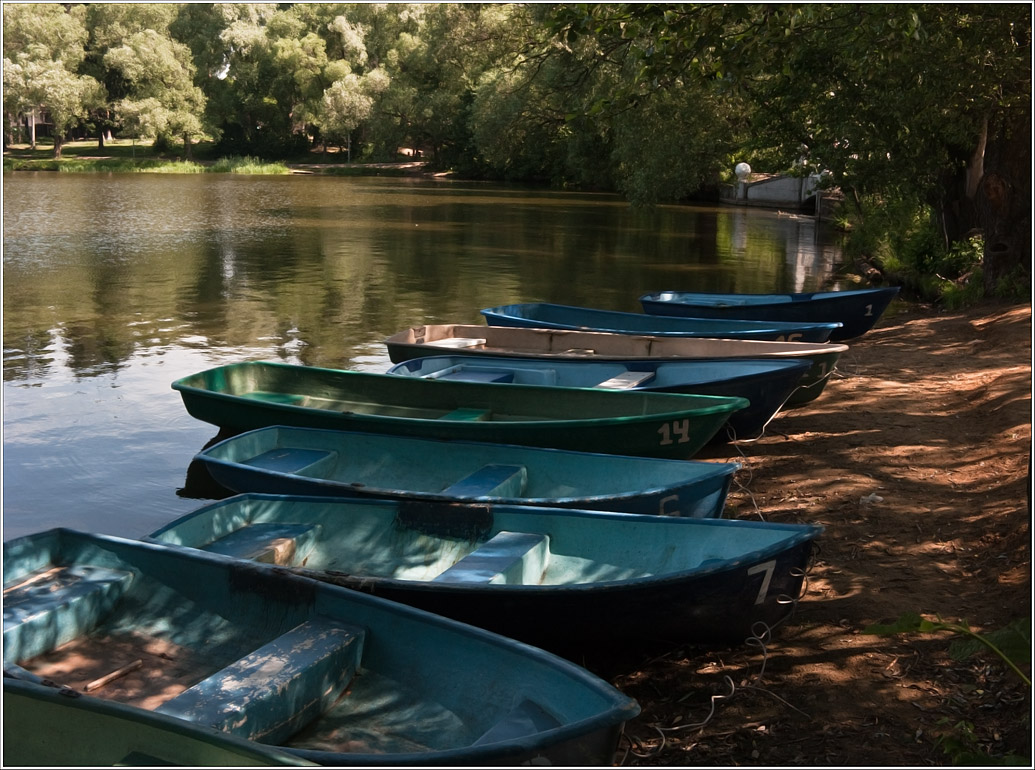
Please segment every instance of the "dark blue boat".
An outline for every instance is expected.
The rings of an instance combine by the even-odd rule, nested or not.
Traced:
[[[763,340],[786,342],[826,342],[841,325],[836,322],[792,322],[680,317],[614,311],[546,303],[519,303],[487,308],[480,311],[490,326],[505,326],[527,328],[549,328],[660,336]]]
[[[759,632],[758,624],[774,627],[791,612],[800,593],[813,544],[823,530],[820,526],[740,520],[679,518],[538,507],[373,500],[366,501],[275,495],[239,495],[185,515],[149,536],[162,542],[275,562],[292,571],[429,610],[576,659],[634,655],[647,649],[682,644],[740,644]],[[292,547],[284,541],[296,532]]]
[[[663,316],[780,321],[785,322],[839,322],[843,325],[831,335],[830,341],[843,341],[861,336],[871,329],[899,292],[899,286],[867,289],[821,292],[775,294],[719,293],[680,291],[662,291],[644,295],[640,299],[645,313]]]
[[[387,373],[395,375],[517,384],[547,384],[564,387],[638,390],[688,394],[736,396],[749,400],[749,406],[732,413],[726,424],[713,437],[711,442],[756,438],[796,391],[810,365],[809,361],[798,359],[704,359],[680,361],[574,361],[457,355],[416,358],[392,366]]]

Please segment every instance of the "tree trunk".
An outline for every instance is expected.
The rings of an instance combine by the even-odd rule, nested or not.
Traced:
[[[192,160],[192,144],[191,139],[189,134],[185,132],[183,136],[185,156],[185,160],[189,161]]]
[[[56,131],[54,133],[54,142],[53,159],[57,160],[61,158],[63,142],[63,138],[61,134]]]
[[[1032,263],[1031,240],[1031,134],[1030,111],[1022,110],[1006,120],[999,118],[991,122],[984,160],[984,172],[977,186],[974,201],[978,222],[984,232],[985,250],[982,265],[986,296],[1016,294],[1020,284],[1030,288]]]

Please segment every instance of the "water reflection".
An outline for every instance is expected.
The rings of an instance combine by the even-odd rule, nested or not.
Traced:
[[[544,301],[638,312],[640,295],[665,288],[734,291],[808,290],[822,286],[839,256],[838,239],[809,221],[755,209],[672,206],[637,211],[611,195],[549,192],[481,184],[402,179],[54,174],[17,172],[4,174],[3,338],[4,344],[4,537],[60,524],[137,537],[191,508],[191,499],[178,496],[191,457],[212,437],[208,427],[188,417],[170,382],[192,372],[245,358],[382,372],[390,365],[381,340],[397,331],[419,323],[482,323],[480,308],[515,302]]]

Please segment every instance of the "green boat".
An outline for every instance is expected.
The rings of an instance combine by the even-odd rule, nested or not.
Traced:
[[[81,695],[211,728],[324,765],[611,765],[623,724],[639,712],[638,704],[583,668],[534,647],[392,601],[296,575],[270,565],[198,550],[55,528],[4,543],[4,676],[37,682],[50,681]],[[49,732],[53,727],[44,721],[33,729]]]
[[[821,394],[839,358],[848,348],[846,344],[655,336],[640,334],[453,324],[415,326],[392,335],[385,340],[391,361],[397,364],[411,359],[442,355],[491,356],[601,362],[614,361],[689,361],[705,359],[728,359],[807,360],[812,365],[803,374],[797,388],[787,401],[785,406],[796,406],[812,401]]]
[[[222,366],[178,379],[173,384],[193,418],[239,432],[278,424],[432,438],[487,442],[613,454],[688,459],[707,444],[734,411],[748,406],[748,400],[736,397],[617,391],[525,385],[506,385],[413,378],[258,361]]]
[[[274,766],[319,766],[274,747],[246,740],[206,726],[96,698],[84,697],[77,691],[5,677],[3,681],[3,765],[35,767],[158,766],[219,767]]]

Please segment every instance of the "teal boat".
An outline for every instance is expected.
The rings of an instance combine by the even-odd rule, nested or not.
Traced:
[[[277,424],[431,438],[466,440],[617,454],[665,457],[676,459],[689,459],[715,435],[733,412],[749,405],[744,398],[625,392],[516,385],[504,388],[491,384],[420,379],[268,362],[244,362],[210,369],[175,381],[171,386],[180,393],[187,411],[197,419],[238,432]]]
[[[857,338],[870,330],[900,291],[900,287],[882,287],[852,290],[766,294],[694,292],[690,291],[660,291],[641,296],[640,301],[645,313],[665,316],[722,319],[746,319],[758,321],[804,322],[837,322],[842,325],[831,334],[832,342]]]
[[[182,547],[55,529],[4,543],[4,674],[33,681],[46,680],[93,697],[215,729],[325,765],[611,765],[623,722],[639,713],[635,702],[584,669],[548,653],[479,629],[377,597],[316,581],[268,565]]]
[[[694,318],[682,316],[666,316],[625,312],[539,302],[504,305],[482,309],[481,313],[489,325],[529,328],[546,328],[669,336],[779,341],[826,342],[842,325],[838,322],[794,322],[743,320],[732,318]]]
[[[801,377],[798,387],[787,401],[789,407],[811,402],[821,394],[839,358],[849,347],[843,344],[674,337],[565,330],[449,324],[417,326],[398,332],[385,340],[391,362],[400,363],[415,358],[443,355],[487,356],[596,362],[619,361],[688,361],[706,359],[802,359],[810,362],[810,367]]]
[[[5,677],[3,683],[3,766],[8,767],[185,766],[189,767],[318,766],[277,748],[253,742],[203,725],[97,698],[85,697],[78,691]]]
[[[515,506],[393,501],[363,501],[276,495],[242,495],[201,508],[149,535],[160,542],[209,550],[238,557],[269,560],[306,575],[401,602],[482,627],[577,660],[625,659],[681,644],[741,644],[760,629],[777,625],[795,607],[814,542],[822,527],[721,519],[696,519]]]
[[[690,361],[610,361],[604,362],[485,356],[431,356],[402,361],[388,369],[388,374],[436,379],[441,378],[487,382],[547,385],[742,397],[750,401],[748,406],[733,413],[725,426],[712,438],[712,444],[728,440],[757,438],[792,396],[811,363],[802,359],[702,359]]]
[[[457,501],[572,508],[709,518],[721,516],[737,463],[714,463],[577,452],[513,445],[452,441],[320,429],[273,426],[235,435],[201,451],[196,456],[216,482],[231,491],[433,501]]]

